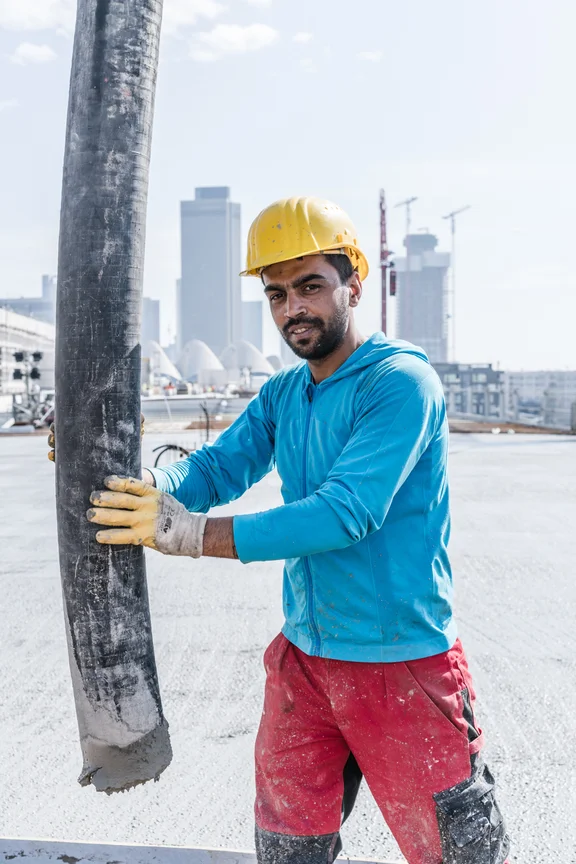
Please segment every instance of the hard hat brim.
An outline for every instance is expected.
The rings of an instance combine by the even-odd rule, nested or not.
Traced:
[[[357,247],[343,247],[339,244],[335,244],[334,246],[293,255],[280,257],[276,260],[267,262],[264,266],[254,268],[242,271],[239,275],[242,277],[260,277],[264,270],[273,265],[284,262],[317,255],[329,254],[332,252],[341,251],[348,255],[361,281],[365,280],[369,273],[369,267],[368,262],[364,254]]]

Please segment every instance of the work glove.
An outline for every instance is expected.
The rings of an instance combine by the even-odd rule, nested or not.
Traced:
[[[110,530],[99,531],[95,536],[100,544],[120,545],[143,545],[169,555],[178,555],[199,558],[203,552],[203,540],[207,517],[203,514],[191,513],[173,497],[138,479],[110,476],[104,481],[108,491],[94,491],[90,497],[90,502],[97,506],[87,511],[88,521],[100,525],[109,526]]]
[[[55,462],[55,449],[56,445],[55,438],[55,430],[54,423],[51,423],[49,428],[48,447],[49,445],[48,459],[53,462]],[[143,414],[141,414],[141,428],[140,426],[141,438],[142,438],[144,434],[144,430],[145,418]]]

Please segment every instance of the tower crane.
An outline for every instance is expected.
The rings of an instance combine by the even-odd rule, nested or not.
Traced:
[[[387,333],[388,323],[388,298],[396,295],[396,273],[393,262],[389,260],[391,253],[388,247],[387,230],[387,210],[386,203],[385,192],[382,188],[380,191],[380,259],[382,294],[381,317],[381,328],[384,333]]]
[[[451,288],[449,293],[448,312],[450,340],[450,352],[452,362],[456,362],[456,217],[470,208],[469,204],[441,217],[450,221],[452,246],[451,247]]]

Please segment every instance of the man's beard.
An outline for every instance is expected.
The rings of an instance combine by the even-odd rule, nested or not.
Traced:
[[[333,317],[327,323],[319,318],[310,318],[292,319],[285,324],[281,332],[282,337],[294,353],[301,359],[312,361],[320,361],[329,356],[343,344],[348,328],[349,319],[347,305],[337,309]],[[289,333],[290,328],[306,325],[313,326],[317,329],[309,337],[298,343],[293,342]]]

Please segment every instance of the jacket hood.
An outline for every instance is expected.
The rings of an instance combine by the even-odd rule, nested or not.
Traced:
[[[389,360],[399,354],[413,356],[429,363],[429,359],[426,353],[420,348],[408,342],[401,340],[390,340],[381,332],[377,332],[368,339],[330,376],[320,383],[326,385],[337,381],[354,374],[367,367]],[[311,380],[311,374],[308,365],[304,364],[307,380]]]

